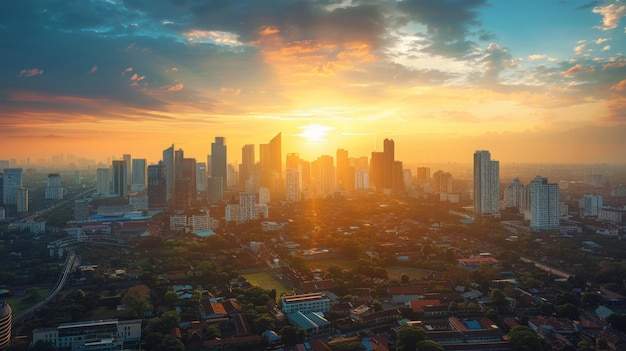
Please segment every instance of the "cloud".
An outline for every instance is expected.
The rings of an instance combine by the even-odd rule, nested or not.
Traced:
[[[611,49],[611,46],[609,45],[607,45],[603,47],[601,51],[607,51]]]
[[[619,6],[615,4],[609,4],[611,5],[594,7],[592,11],[595,13],[602,15],[602,27],[598,27],[604,31],[613,29],[617,27],[620,20],[626,13],[626,5]]]
[[[622,80],[617,84],[611,87],[610,90],[615,91],[620,91],[618,92],[626,91],[626,79]]]
[[[483,61],[485,69],[484,73],[484,77],[488,82],[497,83],[500,73],[507,68],[515,68],[518,64],[512,57],[506,48],[501,47],[496,43],[492,43],[487,47],[485,56],[482,61]]]
[[[133,67],[130,67],[126,68],[123,72],[122,70],[121,75],[125,75],[125,74],[133,71]]]
[[[89,71],[90,75],[91,74],[95,73],[98,69],[98,66],[94,65]]]
[[[184,88],[184,85],[181,83],[179,83],[171,86],[167,86],[163,88],[167,90],[168,91],[173,91],[171,92],[180,91]]]
[[[34,68],[32,69],[22,69],[19,73],[19,77],[32,77],[38,75],[43,75],[44,71],[43,69]]]
[[[581,44],[583,45],[576,46],[574,49],[574,51],[577,53],[575,54],[579,54],[581,53],[585,50],[586,46],[585,44]]]
[[[177,67],[173,67],[171,68],[166,70],[166,73],[174,73],[178,72],[178,68]]]
[[[543,59],[547,57],[547,55],[543,54],[532,54],[534,55],[530,55],[529,58],[531,60],[538,60]]]
[[[593,67],[586,68],[581,64],[576,64],[565,71],[561,74],[566,77],[576,75],[577,73],[584,72],[592,73],[596,71],[597,70]]]
[[[609,38],[599,38],[593,42],[595,42],[595,43],[599,45],[611,39]]]
[[[226,94],[234,96],[239,96],[241,93],[241,89],[225,87],[221,87],[220,90],[220,92]]]

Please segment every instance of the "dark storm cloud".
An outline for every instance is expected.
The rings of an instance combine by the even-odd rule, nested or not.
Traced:
[[[480,25],[478,8],[487,6],[486,0],[406,0],[397,3],[399,10],[407,15],[408,20],[425,25],[432,44],[424,50],[437,54],[448,56],[455,56],[465,54],[473,47],[473,43],[466,39],[471,27]]]

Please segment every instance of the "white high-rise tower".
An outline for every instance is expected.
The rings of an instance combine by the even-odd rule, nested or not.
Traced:
[[[479,150],[474,153],[474,214],[493,216],[499,216],[500,207],[499,190],[499,161],[491,160],[490,152],[485,150]]]

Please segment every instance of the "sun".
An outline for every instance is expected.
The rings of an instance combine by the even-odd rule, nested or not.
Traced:
[[[316,124],[310,124],[303,126],[297,127],[303,131],[299,134],[296,135],[304,138],[308,141],[313,142],[317,142],[325,140],[326,136],[328,135],[330,131],[334,129],[333,127]]]

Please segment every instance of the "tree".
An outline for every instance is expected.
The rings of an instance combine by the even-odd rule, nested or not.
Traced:
[[[289,326],[284,326],[279,332],[282,341],[287,345],[291,345],[301,343],[305,340],[306,334],[303,329],[299,327]]]
[[[571,320],[575,320],[579,319],[580,315],[580,312],[578,308],[574,305],[570,303],[564,303],[566,304],[556,306],[556,313],[557,317],[562,317],[567,318]]]
[[[216,326],[214,325],[210,325],[203,329],[203,339],[208,340],[212,340],[216,338],[221,337],[221,333],[220,329]]]
[[[410,278],[408,274],[404,273],[402,273],[400,278],[401,282],[401,283],[406,284],[408,284],[410,282]]]
[[[516,326],[511,329],[509,336],[509,340],[513,347],[514,351],[550,351],[550,348],[545,348],[545,344],[541,342],[539,337],[533,330],[528,327],[524,326]]]
[[[439,344],[434,341],[430,340],[422,340],[424,341],[419,341],[416,345],[416,350],[419,351],[445,351],[445,348]]]
[[[416,350],[417,343],[421,341],[426,340],[426,332],[421,328],[411,325],[406,324],[398,329],[397,336],[396,351],[411,351]]]
[[[596,307],[599,305],[603,302],[603,297],[599,294],[592,292],[585,292],[582,297],[582,304],[587,307]]]
[[[576,351],[595,351],[596,349],[592,344],[587,341],[583,340],[579,342],[578,342],[576,346]]]
[[[178,293],[172,290],[169,291],[164,294],[164,300],[167,305],[170,306],[170,307],[175,305],[179,300],[179,298]]]
[[[174,337],[170,335],[165,335],[162,340],[154,349],[154,351],[185,351],[185,347],[183,343],[181,341]]]
[[[490,295],[491,298],[495,305],[500,306],[504,306],[506,303],[506,297],[504,293],[501,289],[495,288],[491,290]]]

